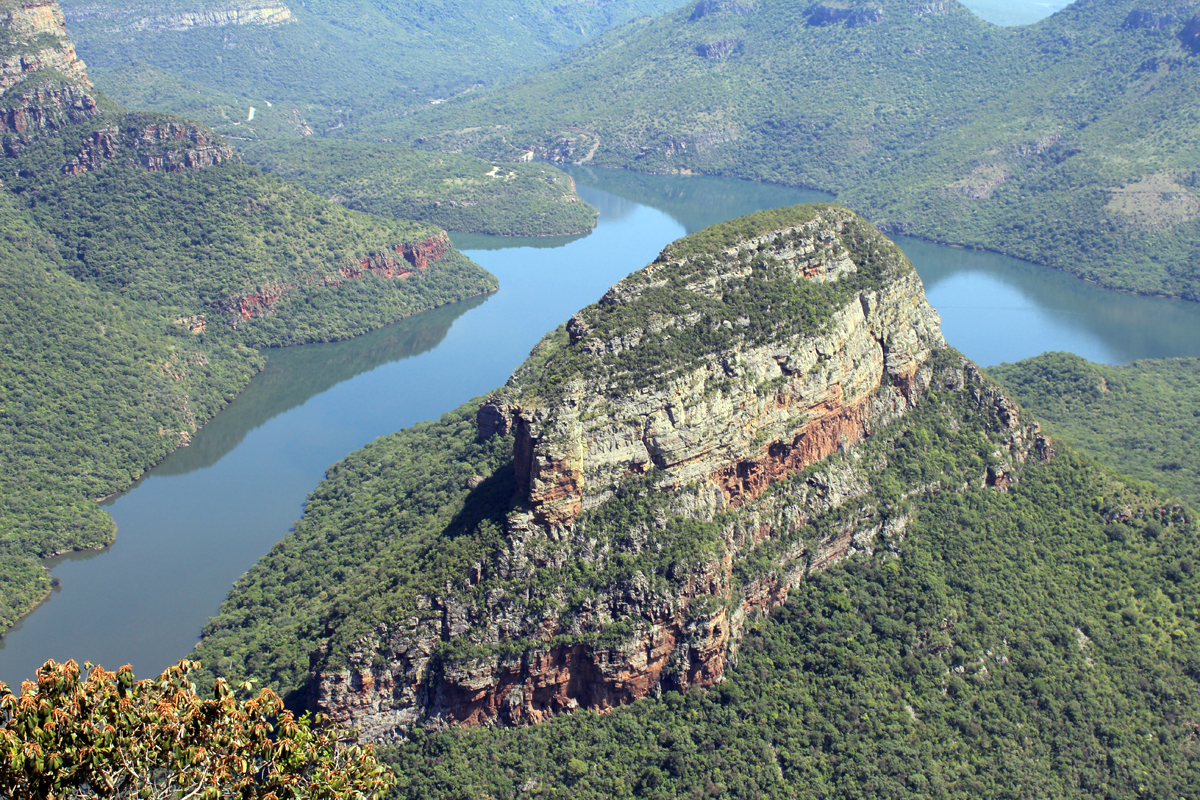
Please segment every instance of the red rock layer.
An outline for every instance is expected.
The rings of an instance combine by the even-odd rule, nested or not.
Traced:
[[[335,276],[317,275],[298,282],[273,284],[241,296],[231,298],[221,305],[236,315],[234,322],[245,321],[271,313],[279,300],[302,285],[313,285],[338,286],[348,280],[358,280],[368,273],[391,279],[405,279],[414,273],[412,268],[424,269],[447,253],[450,247],[449,238],[444,231],[416,242],[397,245],[391,250],[374,253],[354,264],[341,267]]]
[[[506,724],[538,723],[564,711],[583,709],[604,712],[651,694],[663,682],[664,674],[672,666],[672,684],[678,688],[713,685],[723,677],[729,626],[724,608],[706,626],[703,632],[689,632],[686,640],[702,640],[702,645],[687,645],[679,616],[655,625],[634,642],[619,648],[594,648],[584,643],[533,651],[498,668],[491,663],[478,670],[446,671],[441,677],[433,704],[448,722],[471,725],[499,722]],[[677,671],[672,662],[681,657],[685,663]]]
[[[719,486],[732,506],[736,507],[759,496],[772,483],[785,477],[790,473],[801,470],[838,451],[843,444],[855,444],[867,434],[866,423],[873,395],[865,397],[851,405],[841,405],[841,387],[834,385],[834,397],[810,411],[815,417],[801,427],[790,442],[774,442],[766,447],[759,458],[727,466],[713,473],[711,477]]]

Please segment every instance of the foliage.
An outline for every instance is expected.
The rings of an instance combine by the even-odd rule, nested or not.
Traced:
[[[677,8],[682,0],[615,0],[599,3],[547,0],[498,0],[485,6],[465,0],[384,1],[344,0],[288,4],[295,21],[280,25],[232,25],[170,30],[165,25],[173,14],[206,10],[195,3],[155,3],[151,8],[139,0],[116,0],[99,7],[88,0],[63,0],[69,28],[98,85],[128,106],[189,114],[227,134],[248,140],[274,136],[295,137],[301,132],[320,132],[376,114],[405,113],[547,62],[609,28],[633,18]],[[248,106],[256,106],[256,117],[248,122]]]
[[[52,800],[75,797],[152,798],[337,798],[376,797],[390,786],[393,778],[376,760],[372,747],[356,745],[353,733],[328,727],[324,718],[295,717],[269,689],[243,701],[222,681],[216,682],[211,699],[201,699],[190,680],[199,663],[185,660],[167,669],[157,680],[136,681],[128,665],[115,673],[95,667],[85,680],[73,660],[61,665],[50,661],[38,670],[37,680],[24,682],[20,697],[0,683],[0,793],[15,800]]]
[[[342,140],[302,140],[298,142],[251,146],[244,153],[247,159],[275,175],[302,184],[310,190],[353,209],[387,217],[430,222],[448,230],[502,236],[560,236],[585,233],[595,226],[597,212],[575,193],[572,179],[547,164],[524,163],[495,165],[466,155],[420,153],[399,145]]]
[[[262,364],[255,352],[234,343],[201,342],[159,319],[148,320],[130,304],[68,277],[53,242],[5,195],[0,195],[0,384],[0,593],[0,626],[8,627],[49,590],[49,578],[31,558],[111,543],[115,525],[93,500],[128,487],[147,467],[162,459],[231,399]]]
[[[1094,364],[1069,353],[1049,353],[1014,364],[1000,365],[989,370],[1032,413],[1046,422],[1052,432],[1095,454],[1126,474],[1152,482],[1176,493],[1195,508],[1200,508],[1200,465],[1196,461],[1198,421],[1200,417],[1200,362],[1195,359],[1142,360],[1123,367]]]
[[[1113,525],[1091,495],[1112,488],[1102,469],[1066,450],[1050,465],[1031,468],[1008,494],[978,488],[925,498],[899,555],[858,556],[826,573],[810,575],[775,614],[751,627],[723,684],[646,700],[604,715],[575,712],[531,728],[422,731],[382,753],[399,775],[398,798],[553,796],[666,798],[691,796],[828,797],[1184,797],[1199,778],[1194,726],[1200,703],[1197,681],[1197,548],[1194,524],[1163,525],[1148,519]]]
[[[760,212],[710,227],[667,246],[653,265],[624,279],[599,301],[579,312],[574,319],[582,334],[572,338],[563,333],[545,340],[535,353],[535,359],[517,371],[517,381],[527,403],[556,397],[570,380],[583,379],[616,396],[691,371],[704,357],[727,352],[748,341],[757,345],[788,339],[798,331],[816,335],[859,293],[876,288],[913,268],[897,247],[856,216],[831,205],[811,204]],[[816,260],[832,264],[849,257],[856,269],[834,281],[796,280],[789,267],[781,266],[779,254],[810,250]],[[822,217],[827,229],[840,223],[842,230],[826,239],[804,226]],[[769,243],[756,243],[765,231],[785,231]]]
[[[694,4],[656,20],[643,20],[610,32],[535,75],[378,126],[358,128],[355,136],[388,137],[422,148],[472,153],[486,159],[514,159],[531,149],[549,160],[578,161],[650,172],[702,172],[822,189],[889,230],[996,250],[1069,271],[1112,288],[1200,299],[1200,201],[1196,189],[1200,128],[1192,109],[1200,58],[1180,36],[1185,22],[1168,3],[1115,0],[1082,1],[1032,26],[1004,29],[980,21],[957,3],[929,4],[925,14],[905,0],[840,3],[839,7],[883,11],[878,22],[819,24],[819,4],[763,0],[753,4]],[[705,43],[738,40],[737,50],[724,61],[704,58]],[[1155,8],[1171,22],[1159,27],[1140,25],[1130,12]]]
[[[206,628],[197,655],[217,676],[255,676],[286,694],[303,686],[311,652],[324,639],[326,629],[337,629],[340,648],[380,621],[397,618],[397,607],[412,609],[417,593],[455,577],[494,547],[515,488],[511,462],[511,437],[496,437],[485,443],[475,442],[475,400],[440,418],[379,439],[333,466],[305,503],[305,514],[292,531],[236,583],[216,618]],[[473,490],[469,484],[474,476],[483,479]]]
[[[179,173],[153,172],[118,160],[80,176],[63,175],[61,168],[95,132],[105,128],[134,132],[177,119],[107,110],[100,119],[7,140],[9,177],[0,193],[0,545],[0,630],[8,627],[49,592],[49,577],[32,559],[112,544],[116,526],[94,501],[123,490],[190,437],[245,386],[264,361],[252,348],[347,338],[425,310],[495,289],[495,278],[452,249],[425,269],[410,268],[399,250],[441,241],[445,234],[430,225],[377,218],[335,206],[298,187],[237,162]],[[348,280],[366,258],[385,256],[401,263],[409,278],[388,278],[366,270],[359,280]],[[266,312],[245,320],[238,302],[248,295],[265,297]]]

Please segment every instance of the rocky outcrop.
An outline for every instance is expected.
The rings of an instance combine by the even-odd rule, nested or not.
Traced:
[[[893,245],[848,211],[822,205],[765,214],[684,239],[543,341],[522,368],[478,409],[478,437],[511,436],[517,498],[498,548],[442,588],[413,595],[411,614],[380,624],[340,659],[314,651],[311,704],[374,741],[401,736],[415,725],[528,723],[579,708],[603,711],[650,694],[720,681],[750,619],[775,607],[808,575],[860,552],[894,552],[915,512],[912,499],[936,491],[1005,490],[1019,479],[1024,463],[1052,458],[1051,443],[969,362],[947,349],[916,272]],[[887,496],[877,486],[911,414],[927,405],[950,425],[978,425],[991,447],[987,462]]]
[[[0,134],[10,133],[25,136],[58,130],[67,125],[83,123],[100,115],[95,99],[80,86],[69,83],[50,83],[14,89],[5,95],[0,110]]]
[[[85,87],[91,87],[84,63],[77,57],[74,46],[67,35],[63,12],[54,0],[22,0],[0,9],[0,93],[5,92],[31,74],[45,70],[54,70],[67,78]]]
[[[884,13],[883,8],[848,8],[841,6],[818,4],[807,10],[809,25],[818,26],[824,26],[842,23],[849,27],[859,26],[877,23],[883,19]]]
[[[230,326],[236,328],[242,323],[271,313],[282,299],[303,286],[338,286],[348,281],[361,279],[369,273],[388,279],[407,279],[416,270],[424,270],[450,251],[449,235],[443,231],[415,242],[398,244],[390,250],[372,253],[352,264],[343,265],[335,271],[315,273],[299,281],[274,283],[257,288],[253,291],[227,298],[216,306],[218,311],[226,316]]]
[[[236,152],[211,131],[195,123],[174,118],[148,118],[137,115],[129,115],[121,120],[122,124],[114,124],[92,131],[84,140],[77,155],[61,167],[63,174],[76,175],[94,171],[114,162],[140,166],[151,171],[178,172],[198,169],[235,160]]]
[[[255,5],[256,4],[225,4],[221,7],[195,11],[168,13],[161,13],[160,9],[150,5],[118,10],[108,6],[75,6],[68,10],[66,17],[69,22],[113,21],[121,30],[154,32],[171,31],[184,31],[197,28],[224,27],[231,25],[278,25],[294,22],[294,16],[287,6],[280,4]]]

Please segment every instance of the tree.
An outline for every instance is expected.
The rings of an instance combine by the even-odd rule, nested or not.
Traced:
[[[357,745],[355,733],[332,727],[322,715],[295,717],[269,689],[241,702],[223,680],[216,681],[211,699],[202,698],[189,678],[200,663],[186,660],[167,669],[157,680],[136,681],[129,665],[114,673],[97,667],[83,680],[77,663],[49,661],[37,671],[37,680],[23,682],[20,698],[0,681],[0,796],[16,799],[103,798],[259,798],[269,800],[375,797],[390,788],[394,779],[388,770],[377,762],[373,747]]]

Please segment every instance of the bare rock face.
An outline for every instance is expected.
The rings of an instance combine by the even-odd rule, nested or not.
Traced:
[[[833,206],[806,206],[751,216],[683,239],[542,341],[525,365],[478,410],[479,437],[512,436],[517,495],[499,547],[441,590],[414,595],[410,614],[379,625],[338,664],[323,651],[312,654],[312,705],[375,741],[403,736],[416,725],[529,723],[581,708],[603,711],[642,697],[719,681],[749,619],[775,608],[805,576],[859,552],[895,551],[914,513],[911,499],[929,492],[970,488],[1003,490],[1019,479],[1023,463],[1052,458],[1052,445],[973,365],[947,348],[916,273],[898,249],[853,213]],[[986,429],[990,456],[961,472],[881,498],[876,483],[909,416],[930,405]]]
[[[74,46],[67,34],[63,12],[55,0],[21,0],[0,5],[0,93],[6,92],[30,74],[45,69],[53,69],[70,80],[90,88],[85,65],[76,55]]]
[[[177,172],[198,169],[235,160],[235,150],[206,128],[186,120],[170,118],[141,118],[137,115],[129,115],[119,124],[115,123],[91,132],[83,142],[77,156],[62,166],[62,173],[70,175],[78,175],[97,170],[110,163],[117,162],[140,166],[151,171]]]
[[[121,30],[154,32],[169,31],[183,31],[199,28],[222,27],[233,25],[279,25],[296,21],[292,12],[286,5],[276,3],[230,2],[202,10],[169,12],[151,3],[125,8],[115,8],[110,5],[89,5],[73,6],[66,11],[66,18],[69,23],[108,23],[105,27],[114,27]]]

